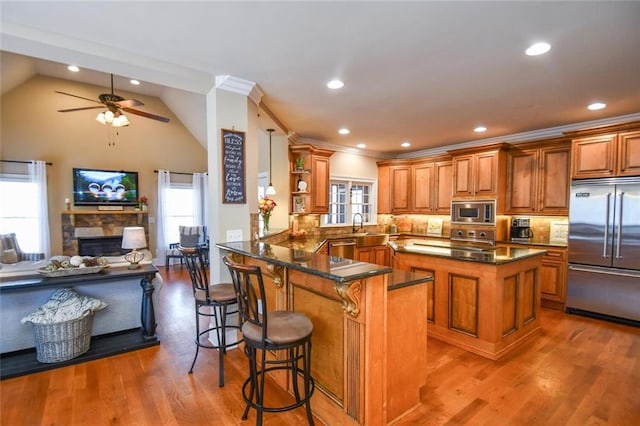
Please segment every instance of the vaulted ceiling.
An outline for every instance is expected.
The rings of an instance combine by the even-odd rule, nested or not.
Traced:
[[[108,87],[108,73],[116,74],[116,87],[134,77],[143,83],[136,88],[127,85],[126,91],[160,97],[201,142],[206,138],[204,95],[214,87],[216,76],[229,75],[257,83],[264,94],[263,101],[291,136],[354,148],[359,143],[367,144],[364,152],[390,156],[512,136],[552,135],[568,127],[640,118],[640,2],[483,2],[415,2],[170,2],[1,2],[2,92],[38,73]],[[552,44],[546,55],[531,57],[523,53],[530,44],[541,40]],[[346,83],[341,90],[329,90],[324,84],[335,77]],[[595,101],[607,103],[607,108],[590,112],[586,106]],[[65,68],[71,62],[81,67],[81,73],[70,74]],[[485,133],[474,133],[475,126],[487,126]],[[350,135],[338,135],[341,127],[350,128]],[[400,148],[402,141],[410,141],[411,147]]]

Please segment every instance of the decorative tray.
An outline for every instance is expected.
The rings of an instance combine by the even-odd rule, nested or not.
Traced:
[[[101,272],[103,269],[108,268],[108,264],[103,266],[99,265],[97,266],[83,267],[65,268],[54,270],[47,270],[43,268],[37,269],[37,272],[41,274],[46,277],[60,277],[78,275],[91,274]]]

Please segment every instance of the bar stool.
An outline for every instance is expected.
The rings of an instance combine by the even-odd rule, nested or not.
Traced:
[[[228,310],[238,302],[233,284],[229,283],[210,285],[208,270],[208,250],[197,247],[184,247],[180,246],[179,249],[182,255],[191,279],[195,304],[196,334],[195,339],[196,352],[188,374],[192,374],[200,348],[217,349],[219,358],[219,386],[224,387],[224,356],[228,348],[242,342],[241,337],[231,342],[227,342],[226,335],[227,329],[241,330],[238,325],[228,325],[227,320],[229,315],[238,313],[238,309]],[[200,330],[200,321],[201,317],[209,318],[209,326],[204,330]],[[210,332],[215,332],[218,341],[212,344],[207,338]],[[203,335],[206,342],[201,341]]]
[[[245,345],[245,353],[248,357],[250,374],[242,388],[243,398],[247,404],[242,419],[246,420],[250,408],[256,409],[257,414],[256,425],[262,425],[263,412],[283,412],[305,405],[309,425],[314,425],[310,401],[316,386],[311,375],[311,340],[313,325],[307,316],[301,313],[289,311],[276,311],[266,312],[266,300],[262,276],[260,267],[241,264],[233,261],[229,254],[222,259],[229,269],[238,299],[238,308],[241,320],[241,328]],[[264,383],[266,372],[285,369],[290,375],[295,402],[289,405],[277,407],[264,407]],[[277,351],[286,353],[285,359],[268,360],[265,355],[269,351]],[[300,395],[299,376],[301,376],[304,389],[304,393]]]

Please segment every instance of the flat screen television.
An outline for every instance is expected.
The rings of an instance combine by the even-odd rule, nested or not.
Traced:
[[[138,204],[138,173],[129,171],[101,170],[97,169],[73,168],[73,191],[74,205],[78,206],[87,205],[105,205],[134,206]]]

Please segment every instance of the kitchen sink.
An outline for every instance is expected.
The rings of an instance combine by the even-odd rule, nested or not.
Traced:
[[[389,234],[377,233],[365,233],[355,236],[356,240],[356,246],[361,247],[378,246],[387,245],[389,238]]]

